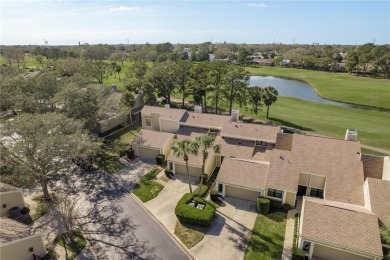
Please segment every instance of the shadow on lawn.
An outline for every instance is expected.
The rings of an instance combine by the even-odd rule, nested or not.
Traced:
[[[305,131],[314,131],[313,129],[301,126],[302,125],[298,125],[288,121],[283,120],[278,118],[270,117],[269,119],[275,122],[282,124],[282,125],[298,129]]]

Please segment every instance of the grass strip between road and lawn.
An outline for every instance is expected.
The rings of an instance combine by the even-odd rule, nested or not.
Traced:
[[[389,80],[385,79],[378,79],[353,75],[346,73],[339,73],[320,71],[279,67],[274,67],[264,66],[262,67],[246,67],[246,69],[252,75],[275,76],[303,81],[314,87],[316,91],[321,97],[333,100],[349,103],[374,107],[390,109],[390,95]]]
[[[287,218],[287,214],[283,212],[274,212],[267,215],[259,215],[256,220],[246,250],[244,259],[248,260],[251,259],[261,260],[264,259],[281,259],[283,248],[285,233]]]
[[[64,233],[58,236],[55,240],[55,242],[65,248],[65,250],[69,251],[72,253],[70,254],[66,254],[68,255],[67,259],[72,260],[77,258],[78,254],[80,254],[82,251],[86,246],[87,242],[82,233],[80,230],[75,230],[74,233],[73,238],[74,236],[74,242],[72,243],[69,238],[68,233]]]
[[[38,196],[33,198],[33,200],[37,202],[37,206],[34,214],[31,215],[31,219],[34,221],[38,220],[41,217],[46,214],[50,212],[50,210],[58,204],[58,201],[56,196],[54,195],[56,194],[51,193],[50,196],[52,197],[52,201],[48,202],[43,199],[43,195]]]
[[[161,170],[162,169],[156,168],[154,168],[142,177],[140,179],[136,184],[135,189],[134,187],[133,194],[134,194],[144,203],[156,197],[159,193],[164,187],[163,185],[155,181],[154,180]]]
[[[177,221],[176,224],[175,228],[174,233],[183,243],[189,250],[191,248],[198,243],[203,239],[205,234],[207,231],[207,227],[203,227],[195,225],[188,224]]]

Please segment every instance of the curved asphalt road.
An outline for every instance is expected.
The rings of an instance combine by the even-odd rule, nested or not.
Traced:
[[[119,202],[123,210],[123,214],[131,218],[138,227],[135,232],[136,237],[143,242],[147,242],[150,246],[154,248],[154,253],[157,258],[171,260],[173,259],[178,260],[184,259],[182,260],[190,259],[188,255],[184,251],[175,241],[156,221],[145,209],[140,206],[130,194],[126,194],[123,199]]]
[[[100,174],[97,170],[82,176],[72,176],[70,181],[74,188],[67,191],[69,195],[72,191],[80,195],[84,194],[88,208],[95,208],[83,220],[82,228],[92,245],[93,250],[99,259],[115,260],[136,259],[143,259],[184,260],[191,259],[189,256],[167,231],[124,189],[110,176],[105,174]]]

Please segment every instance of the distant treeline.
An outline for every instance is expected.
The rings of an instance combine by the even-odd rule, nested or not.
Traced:
[[[357,74],[388,78],[390,77],[390,45],[375,45],[371,43],[357,46],[349,45],[325,45],[313,44],[309,45],[295,44],[248,44],[216,43],[206,42],[198,44],[172,44],[168,42],[156,44],[132,44],[106,45],[100,44],[96,45],[82,44],[75,46],[1,46],[1,53],[4,59],[3,64],[10,65],[15,63],[19,66],[25,67],[25,54],[33,55],[38,63],[44,59],[53,61],[68,58],[82,58],[94,60],[110,60],[116,62],[122,62],[126,60],[148,62],[157,62],[187,60],[193,61],[224,60],[239,64],[254,64],[253,60],[268,60],[267,65],[286,66],[313,70],[334,71],[344,71]]]

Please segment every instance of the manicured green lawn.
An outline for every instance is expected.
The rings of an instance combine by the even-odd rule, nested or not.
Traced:
[[[358,139],[361,143],[390,150],[390,115],[389,113],[358,109],[318,103],[311,102],[289,97],[285,97],[279,96],[277,102],[270,107],[270,119],[275,122],[285,125],[334,137],[340,138],[344,138],[346,129],[350,128],[358,130]],[[249,109],[240,109],[240,114],[254,115]],[[258,118],[265,119],[265,108],[259,113]]]
[[[325,98],[344,102],[384,108],[390,109],[390,80],[380,79],[350,75],[346,73],[337,73],[299,69],[275,67],[264,67],[259,68],[245,67],[252,75],[265,75],[292,78],[305,81],[315,88],[319,95]]]
[[[283,248],[285,232],[287,214],[280,212],[276,212],[265,215],[267,216],[259,215],[257,218],[254,226],[252,232],[245,254],[244,259],[248,260],[251,259],[255,260],[270,259],[280,259],[283,252]]]
[[[154,168],[142,177],[141,178],[137,183],[133,192],[142,202],[146,202],[156,197],[159,193],[164,187],[163,185],[153,180],[158,174],[159,173],[161,169],[157,168]]]
[[[67,233],[64,233],[60,235],[55,239],[56,243],[62,246],[68,251],[68,255],[67,259],[71,260],[72,259],[76,259],[77,255],[81,253],[81,252],[85,247],[87,243],[87,242],[80,230],[76,230],[74,233],[74,241],[72,244],[70,241]]]
[[[177,221],[174,232],[176,236],[180,239],[187,248],[191,248],[198,243],[203,239],[205,233],[207,232],[207,228],[189,224],[184,224],[179,221]]]

